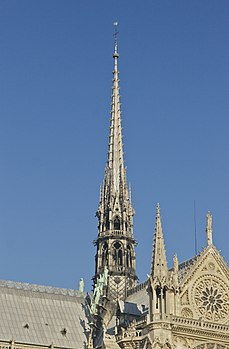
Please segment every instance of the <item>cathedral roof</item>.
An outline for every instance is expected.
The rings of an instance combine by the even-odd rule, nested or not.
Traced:
[[[146,289],[148,281],[146,281],[138,285],[132,289],[128,291],[128,296],[125,301],[128,302],[135,303],[139,305],[143,305],[147,308],[149,305],[149,297]]]
[[[84,349],[87,342],[86,334],[88,330],[88,324],[87,311],[85,301],[85,294],[75,290],[50,287],[10,281],[0,281],[0,326],[1,340],[27,343],[32,344],[49,346],[53,344],[55,347]]]
[[[138,304],[125,301],[119,300],[119,308],[122,313],[127,314],[133,315],[136,316],[141,316],[142,314],[142,307]]]
[[[178,280],[181,282],[185,277],[189,271],[195,263],[197,260],[199,256],[200,255],[197,255],[192,258],[185,261],[179,264],[178,273]]]

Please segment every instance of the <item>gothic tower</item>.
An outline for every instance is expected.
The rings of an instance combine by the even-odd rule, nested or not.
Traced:
[[[135,285],[137,279],[136,274],[136,260],[134,248],[136,242],[133,235],[133,219],[134,211],[131,200],[131,195],[129,191],[126,176],[126,170],[124,164],[120,105],[118,59],[119,57],[117,39],[117,32],[115,32],[115,40],[113,57],[114,61],[112,96],[111,110],[110,129],[108,149],[108,157],[105,169],[105,174],[103,182],[101,186],[99,207],[96,214],[98,218],[98,235],[95,244],[97,247],[94,283],[103,272],[106,266],[109,271],[108,298],[113,300],[125,298],[127,290]]]

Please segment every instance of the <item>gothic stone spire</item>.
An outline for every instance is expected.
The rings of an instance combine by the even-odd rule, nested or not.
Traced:
[[[99,207],[97,211],[98,223],[98,237],[95,243],[97,247],[95,280],[103,271],[106,265],[109,270],[110,290],[112,289],[111,284],[113,279],[114,285],[113,298],[123,298],[126,290],[134,285],[137,278],[135,268],[135,254],[134,249],[135,241],[133,237],[133,218],[134,212],[129,194],[124,163],[122,134],[121,117],[118,62],[119,56],[117,38],[117,31],[115,31],[114,54],[113,52],[114,65],[113,74],[110,129],[109,138],[107,163],[106,163],[104,180],[101,186]]]
[[[154,236],[154,242],[152,259],[151,274],[153,278],[157,278],[161,280],[164,276],[166,278],[168,271],[167,264],[165,247],[162,229],[160,210],[160,206],[161,205],[157,204],[156,213],[156,220]]]

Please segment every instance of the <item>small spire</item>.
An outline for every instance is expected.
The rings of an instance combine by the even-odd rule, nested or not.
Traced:
[[[174,273],[178,273],[178,269],[179,263],[178,258],[176,253],[175,252],[173,259],[173,265]]]
[[[176,286],[178,286],[178,279],[179,263],[178,258],[176,253],[175,252],[173,259],[173,279]]]
[[[167,276],[167,272],[168,272],[166,256],[165,247],[162,229],[160,210],[160,206],[158,202],[156,209],[156,220],[154,236],[154,242],[153,251],[152,262],[151,273],[153,277],[159,277],[160,279]]]
[[[212,216],[210,212],[211,211],[208,211],[206,217],[206,229],[207,241],[207,245],[209,246],[213,244],[212,237],[212,231],[213,233],[212,226]]]

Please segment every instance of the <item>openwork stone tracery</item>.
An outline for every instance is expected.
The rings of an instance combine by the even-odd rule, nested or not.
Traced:
[[[217,322],[221,320],[225,321],[228,317],[229,313],[229,303],[228,288],[226,284],[219,278],[215,276],[210,275],[206,275],[198,280],[194,285],[193,290],[193,299],[195,307],[200,316],[209,321]]]

